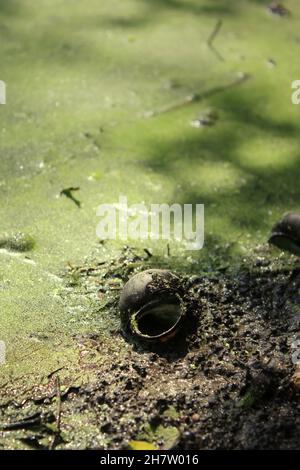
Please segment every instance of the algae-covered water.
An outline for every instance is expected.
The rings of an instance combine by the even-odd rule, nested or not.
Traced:
[[[124,240],[100,243],[96,235],[98,204],[117,203],[120,195],[126,196],[129,203],[205,204],[205,242],[203,250],[190,252],[172,242],[144,240],[125,243],[136,248],[137,257],[129,255],[132,270],[149,265],[162,265],[184,273],[212,273],[247,262],[259,247],[275,260],[279,253],[263,247],[273,223],[286,211],[299,209],[300,179],[299,147],[300,107],[291,103],[292,81],[300,78],[300,7],[297,0],[285,1],[290,14],[283,17],[267,11],[268,0],[118,0],[0,0],[0,79],[6,82],[6,105],[0,105],[0,338],[6,344],[6,363],[0,365],[0,403],[29,398],[32,387],[47,386],[47,379],[60,368],[62,380],[74,386],[92,378],[95,370],[81,367],[78,336],[98,334],[106,345],[98,352],[100,362],[110,361],[110,346],[120,355],[130,347],[116,332],[119,326],[116,302],[124,277],[118,271],[119,256],[124,256]],[[102,263],[97,268],[90,288],[77,269]],[[192,125],[202,115],[215,117],[209,124],[199,127]],[[78,203],[61,192],[69,188],[78,188],[72,194]],[[112,264],[114,268],[110,286],[107,280]],[[19,447],[18,443],[7,440],[9,447]],[[185,98],[192,95],[199,97],[189,102]],[[153,253],[150,260],[143,248]]]

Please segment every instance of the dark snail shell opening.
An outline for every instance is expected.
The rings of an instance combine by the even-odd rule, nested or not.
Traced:
[[[270,243],[279,248],[283,250],[286,250],[294,254],[299,256],[300,254],[300,246],[299,242],[298,242],[291,237],[285,234],[281,233],[273,233],[269,239],[269,243]]]
[[[175,297],[171,297],[163,300],[155,300],[144,305],[139,311],[132,315],[131,320],[131,329],[133,333],[142,338],[145,339],[153,340],[166,338],[173,335],[175,332],[184,315],[184,309],[180,298]]]

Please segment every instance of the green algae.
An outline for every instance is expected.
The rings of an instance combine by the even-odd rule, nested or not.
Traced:
[[[27,252],[32,250],[35,246],[35,241],[33,237],[27,234],[21,233],[22,232],[18,232],[10,236],[6,236],[0,237],[0,248],[2,248],[6,249],[10,251],[19,252]]]
[[[179,414],[175,407],[171,405],[163,412],[163,416],[168,417],[166,418],[177,419],[179,418]]]
[[[128,446],[130,450],[157,450],[157,447],[153,445],[153,444],[146,441],[141,441],[131,440],[133,441],[129,441]]]
[[[150,443],[156,446],[158,442],[162,443],[164,449],[169,449],[173,448],[176,444],[180,436],[180,432],[177,428],[173,426],[169,426],[157,425],[146,424],[144,427],[144,431],[138,436],[139,439]]]

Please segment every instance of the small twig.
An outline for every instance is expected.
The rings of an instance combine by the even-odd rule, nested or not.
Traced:
[[[215,38],[219,32],[221,28],[222,24],[222,20],[220,19],[219,19],[216,24],[208,39],[207,40],[207,44],[211,47],[213,42]]]
[[[4,388],[11,382],[9,381],[5,382],[5,383],[0,385],[0,389]]]
[[[148,258],[151,258],[153,256],[151,252],[146,248],[144,248],[144,252],[147,254]]]
[[[196,101],[197,101],[197,95],[195,94],[191,94],[193,95],[188,95],[176,103],[169,105],[167,105],[163,107],[156,111],[150,111],[145,113],[143,117],[148,118],[154,117],[158,115],[164,114],[168,112],[173,111]]]
[[[212,32],[207,40],[207,44],[208,46],[211,50],[218,58],[220,61],[224,61],[224,59],[217,49],[213,46],[213,42],[218,34],[223,24],[221,19],[219,19],[216,24]]]
[[[88,132],[85,132],[84,135],[87,139],[91,139],[91,140],[93,144],[96,148],[100,149],[101,147],[97,140],[98,139],[95,139],[93,135]]]
[[[74,202],[79,209],[81,207],[81,203],[73,194],[74,191],[79,191],[80,189],[80,187],[67,187],[69,188],[65,188],[60,191],[60,196],[64,196],[68,198]]]
[[[55,433],[49,447],[50,450],[53,450],[57,444],[60,438],[61,430],[61,396],[60,383],[60,379],[58,375],[56,378],[56,389],[57,405],[57,409],[56,426]]]
[[[7,424],[0,428],[3,431],[9,431],[23,429],[28,429],[34,426],[41,424],[41,414],[38,412],[30,416],[25,418],[22,420]]]
[[[190,95],[186,96],[176,103],[163,107],[158,110],[147,113],[145,115],[146,118],[154,117],[169,112],[182,108],[190,104],[201,101],[207,98],[219,93],[240,85],[249,79],[251,77],[247,74],[243,73],[234,80],[224,85],[217,86],[213,88],[207,90],[201,93],[197,93]]]
[[[48,379],[52,378],[53,376],[54,375],[58,372],[65,368],[65,366],[63,366],[61,367],[56,369],[49,373],[47,376]]]

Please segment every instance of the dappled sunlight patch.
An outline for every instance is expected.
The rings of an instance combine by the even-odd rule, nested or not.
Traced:
[[[178,168],[178,173],[179,177],[182,176],[182,182],[186,184],[188,183],[193,188],[197,188],[203,196],[203,201],[205,201],[205,197],[207,194],[237,191],[246,183],[246,174],[233,164],[220,160],[211,162],[207,161],[191,162],[184,172]],[[182,168],[185,162],[182,162],[177,166]]]
[[[237,154],[237,159],[243,167],[251,169],[258,169],[269,168],[281,170],[282,169],[288,168],[296,163],[299,158],[299,147],[298,142],[287,138],[273,135],[262,135],[264,136],[253,137],[252,139],[241,144]]]

